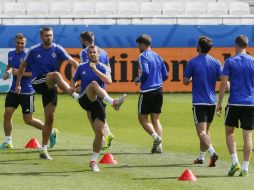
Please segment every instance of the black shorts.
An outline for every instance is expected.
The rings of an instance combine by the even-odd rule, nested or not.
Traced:
[[[11,107],[16,109],[20,104],[22,108],[22,113],[25,114],[33,113],[34,111],[34,96],[33,94],[29,95],[25,94],[19,94],[9,91],[6,96],[5,103],[5,107]]]
[[[161,110],[163,102],[163,92],[162,88],[159,88],[159,89],[143,93],[140,93],[138,104],[138,114],[144,114],[146,115],[152,113],[161,113]]]
[[[89,99],[85,93],[83,96],[79,98],[79,103],[81,107],[85,110],[90,112],[91,114],[91,118],[93,122],[94,122],[96,118],[100,120],[104,123],[105,123],[106,114],[105,113],[105,108],[102,102],[103,101],[98,99],[92,103]]]
[[[227,105],[225,109],[225,125],[228,126],[235,127],[239,127],[239,120],[241,123],[240,127],[243,129],[248,130],[253,130],[254,128],[254,106],[237,106]]]
[[[33,87],[36,92],[37,93],[42,95],[43,108],[44,107],[46,107],[51,101],[56,107],[57,105],[57,87],[55,87],[51,89],[49,89],[46,83],[47,82],[38,83],[37,81],[41,79],[34,79],[32,83]]]
[[[193,111],[193,116],[195,124],[197,124],[203,122],[211,123],[213,120],[216,106],[214,105],[193,105],[192,109]]]

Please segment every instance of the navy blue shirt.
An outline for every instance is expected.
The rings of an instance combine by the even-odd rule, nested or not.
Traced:
[[[25,55],[26,57],[26,52],[24,51],[17,53],[16,50],[13,50],[8,52],[8,65],[15,69],[19,69],[19,67],[21,63],[24,59]],[[31,77],[24,77],[23,75],[20,82],[21,90],[20,94],[33,94],[34,92],[34,90],[31,83]],[[10,91],[15,92],[16,82],[17,77],[15,76],[13,76],[13,79],[12,84],[10,90]],[[31,72],[31,70],[29,66],[27,68],[26,66],[25,72]]]
[[[184,77],[189,78],[193,77],[192,78],[192,101],[193,105],[215,105],[216,103],[216,79],[221,76],[222,68],[222,67],[219,61],[215,59],[211,56],[207,54],[199,54],[199,55],[193,58],[189,61],[185,70]]]
[[[254,106],[254,58],[251,56],[247,54],[239,54],[227,59],[225,62],[222,74],[229,77],[230,83],[230,94],[228,102],[229,105],[239,105]]]
[[[32,78],[45,76],[48,73],[57,71],[58,67],[58,64],[62,61],[67,60],[71,58],[69,54],[65,51],[63,47],[57,44],[53,43],[52,44],[51,48],[47,49],[43,48],[42,43],[39,43],[39,44],[32,46],[29,50],[25,58],[25,60],[30,67],[31,67],[32,73]]]
[[[141,74],[140,79],[141,84],[140,86],[141,92],[146,92],[158,89],[162,87],[164,81],[168,78],[168,74],[163,60],[159,55],[151,50],[147,50],[140,54],[140,55],[138,59],[139,61],[139,65],[141,70]]]
[[[83,92],[92,81],[97,81],[99,85],[103,88],[105,84],[104,83],[95,73],[90,66],[88,62],[86,63],[81,63],[78,67],[74,76],[73,79],[75,81],[81,80],[81,92]],[[101,72],[109,77],[111,77],[110,75],[110,71],[108,67],[104,64],[102,63],[98,63],[97,65],[96,63],[96,68]]]

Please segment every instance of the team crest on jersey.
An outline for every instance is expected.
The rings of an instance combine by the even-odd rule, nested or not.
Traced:
[[[86,75],[86,72],[84,71],[83,70],[82,75]]]
[[[20,63],[23,62],[24,59],[22,57],[20,60]]]
[[[54,51],[52,54],[53,59],[54,58],[56,58],[56,53]]]
[[[9,57],[10,60],[12,60],[12,57]]]
[[[41,58],[41,55],[39,54],[38,53],[37,58]]]

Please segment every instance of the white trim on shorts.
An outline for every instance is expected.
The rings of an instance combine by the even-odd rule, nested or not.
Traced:
[[[143,99],[143,94],[140,94],[139,102],[138,109],[138,114],[142,113],[141,112],[141,110]]]
[[[198,120],[196,114],[196,108],[197,107],[193,106],[193,112],[194,122],[196,126],[198,124]]]
[[[30,97],[30,113],[34,112],[34,96],[32,94]]]

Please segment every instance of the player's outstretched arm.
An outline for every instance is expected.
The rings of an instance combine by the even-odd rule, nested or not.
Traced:
[[[7,80],[9,77],[11,70],[12,66],[11,68],[11,65],[8,64],[6,68],[5,74],[3,76],[3,80]]]
[[[71,57],[71,58],[67,60],[68,62],[69,63],[70,63],[75,70],[76,70],[79,64],[78,62]]]

